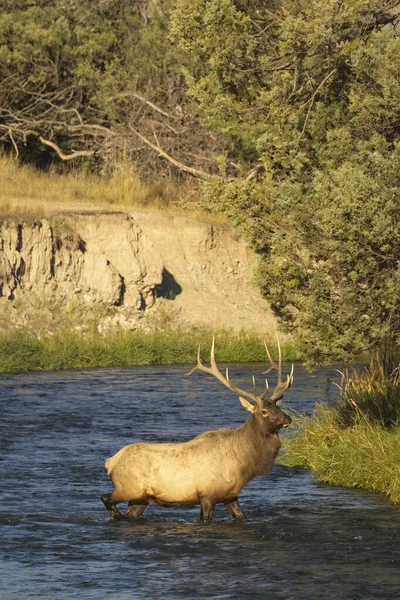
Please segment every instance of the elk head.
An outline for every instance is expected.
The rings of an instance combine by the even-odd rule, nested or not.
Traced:
[[[232,383],[229,377],[229,371],[227,367],[225,377],[218,368],[215,359],[215,337],[213,337],[210,356],[210,368],[203,364],[200,357],[200,344],[197,357],[197,365],[187,375],[191,375],[194,371],[198,370],[212,375],[226,387],[232,391],[238,394],[242,406],[252,414],[262,432],[266,434],[276,433],[280,428],[289,426],[291,422],[290,416],[283,412],[279,407],[285,393],[293,383],[293,374],[294,366],[292,365],[290,374],[283,380],[282,371],[282,356],[281,349],[278,337],[277,336],[278,356],[278,364],[273,360],[265,340],[264,343],[265,349],[271,366],[263,374],[267,374],[275,369],[277,372],[277,384],[268,399],[267,397],[269,390],[268,379],[265,380],[266,388],[260,395],[257,392],[255,379],[253,375],[253,392],[243,390]]]

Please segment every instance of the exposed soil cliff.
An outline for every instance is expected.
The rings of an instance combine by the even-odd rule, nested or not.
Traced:
[[[135,211],[131,213],[73,213],[34,222],[3,221],[0,226],[0,324],[3,328],[13,326],[50,330],[61,325],[83,327],[95,319],[100,329],[114,326],[151,328],[160,326],[205,324],[212,327],[230,327],[237,330],[246,329],[269,330],[274,319],[251,279],[256,259],[244,242],[229,227],[209,224],[184,217]]]

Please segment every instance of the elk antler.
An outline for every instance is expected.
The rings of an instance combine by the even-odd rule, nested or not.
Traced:
[[[262,374],[267,374],[276,368],[278,375],[278,381],[276,386],[271,396],[270,400],[276,402],[281,398],[286,390],[292,385],[293,381],[293,377],[294,367],[293,362],[292,365],[290,375],[287,375],[286,381],[282,381],[282,356],[280,344],[279,340],[278,335],[276,335],[278,351],[278,365],[272,358],[270,353],[265,340],[264,343],[265,349],[269,360],[271,364],[270,368]]]
[[[269,390],[268,380],[266,378],[266,388],[262,394],[257,394],[256,383],[253,375],[253,392],[249,392],[237,387],[230,381],[228,367],[226,370],[226,376],[223,375],[218,368],[215,359],[215,337],[213,336],[210,355],[210,368],[203,364],[200,357],[200,344],[198,349],[197,364],[188,374],[189,375],[198,370],[212,375],[226,387],[241,396],[261,406],[263,401]],[[285,382],[282,382],[282,363],[281,350],[278,337],[277,339],[278,345],[278,365],[272,358],[270,354],[266,343],[264,342],[265,347],[271,366],[265,373],[268,373],[275,368],[278,372],[278,383],[269,400],[275,402],[280,399],[285,391],[289,388],[293,381],[293,364],[290,374]]]
[[[226,376],[223,375],[218,368],[215,359],[215,337],[213,336],[210,355],[210,367],[208,367],[202,363],[200,356],[200,345],[199,345],[197,357],[197,364],[187,375],[189,376],[197,370],[213,375],[217,380],[230,390],[247,399],[260,405],[264,395],[269,391],[267,389],[262,396],[257,396],[256,389],[255,380],[253,376],[253,388],[254,392],[252,393],[241,389],[236,386],[230,381],[228,367],[226,370]]]

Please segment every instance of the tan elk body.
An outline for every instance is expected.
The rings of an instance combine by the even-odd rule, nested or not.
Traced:
[[[149,503],[168,505],[200,504],[201,518],[205,523],[211,520],[214,507],[218,503],[224,503],[229,513],[236,519],[243,519],[244,516],[237,499],[240,490],[255,477],[269,474],[280,446],[278,434],[280,428],[289,426],[291,419],[278,406],[283,394],[290,386],[293,380],[293,371],[283,382],[280,346],[278,364],[273,362],[266,346],[271,365],[278,370],[278,383],[270,398],[266,400],[267,387],[263,394],[257,395],[253,379],[253,392],[247,392],[236,387],[229,381],[228,370],[225,378],[217,367],[214,356],[214,339],[211,351],[211,366],[207,367],[200,361],[200,348],[197,366],[191,371],[200,370],[213,375],[224,385],[238,394],[242,405],[252,413],[247,421],[238,429],[223,429],[206,432],[185,443],[134,443],[126,446],[105,462],[107,472],[114,486],[113,493],[103,495],[102,499],[112,518],[124,518],[115,506],[121,502],[129,502],[125,518],[139,518]]]

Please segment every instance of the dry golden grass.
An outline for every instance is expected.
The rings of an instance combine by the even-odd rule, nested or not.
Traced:
[[[81,212],[97,210],[131,210],[138,208],[153,211],[159,211],[185,215],[190,217],[213,222],[222,221],[222,217],[208,212],[201,208],[201,191],[194,183],[178,185],[162,181],[150,185],[143,183],[130,165],[123,165],[115,170],[111,176],[102,176],[77,172],[72,172],[65,174],[38,171],[30,165],[20,165],[15,158],[4,155],[0,157],[0,217],[35,218],[48,218],[61,212]]]

